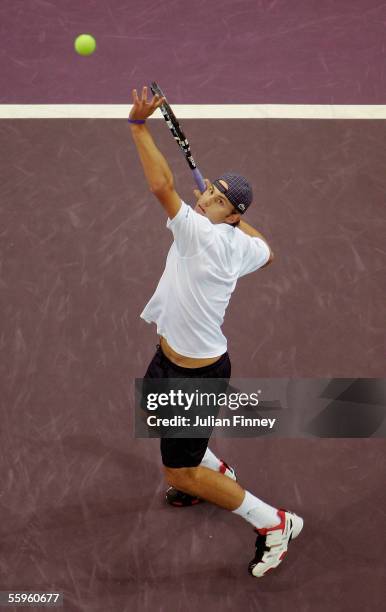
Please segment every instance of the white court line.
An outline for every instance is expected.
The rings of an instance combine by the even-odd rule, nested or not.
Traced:
[[[171,105],[177,117],[181,119],[333,119],[355,119],[382,120],[386,119],[386,105],[285,105],[279,104],[263,105],[181,105]],[[66,104],[60,105],[0,105],[0,119],[73,119],[77,118],[88,119],[126,119],[130,111],[131,105]],[[156,111],[154,118],[162,118],[160,111]]]

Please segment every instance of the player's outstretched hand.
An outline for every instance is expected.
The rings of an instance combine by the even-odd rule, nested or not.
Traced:
[[[158,95],[154,95],[151,101],[148,103],[147,96],[147,87],[143,86],[141,98],[138,97],[137,90],[135,89],[132,90],[133,104],[129,115],[129,119],[141,120],[145,120],[154,113],[156,109],[162,105],[166,98],[161,97]]]

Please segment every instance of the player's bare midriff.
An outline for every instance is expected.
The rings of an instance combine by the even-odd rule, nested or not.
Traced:
[[[160,344],[162,351],[168,359],[177,365],[182,367],[189,368],[197,368],[206,366],[216,362],[220,359],[221,355],[215,357],[207,358],[193,358],[184,356],[178,353],[171,348],[164,337],[160,336]]]

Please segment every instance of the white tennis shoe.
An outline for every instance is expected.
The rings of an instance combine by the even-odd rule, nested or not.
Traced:
[[[280,509],[276,512],[281,520],[279,525],[269,528],[254,529],[258,535],[256,541],[256,553],[254,559],[250,562],[248,567],[249,573],[255,577],[259,578],[263,576],[269,571],[277,567],[282,561],[287,552],[288,546],[291,539],[295,539],[300,533],[303,527],[303,519],[292,512],[284,509]]]

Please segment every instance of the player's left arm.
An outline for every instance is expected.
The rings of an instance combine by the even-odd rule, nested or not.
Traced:
[[[137,124],[129,123],[132,134],[150,191],[155,195],[160,202],[171,220],[177,214],[181,206],[181,199],[175,190],[173,176],[169,166],[165,158],[156,146],[149,130],[146,124]],[[149,103],[147,100],[147,88],[143,87],[141,99],[139,99],[135,88],[133,91],[133,105],[128,119],[145,120],[154,113],[157,108],[162,104],[164,99],[156,95]]]
[[[272,250],[264,236],[257,230],[252,226],[241,219],[237,227],[246,234],[252,237],[257,237],[263,240],[269,248],[270,254],[269,260],[263,265],[260,269],[264,268],[272,262],[274,258],[274,254]]]

